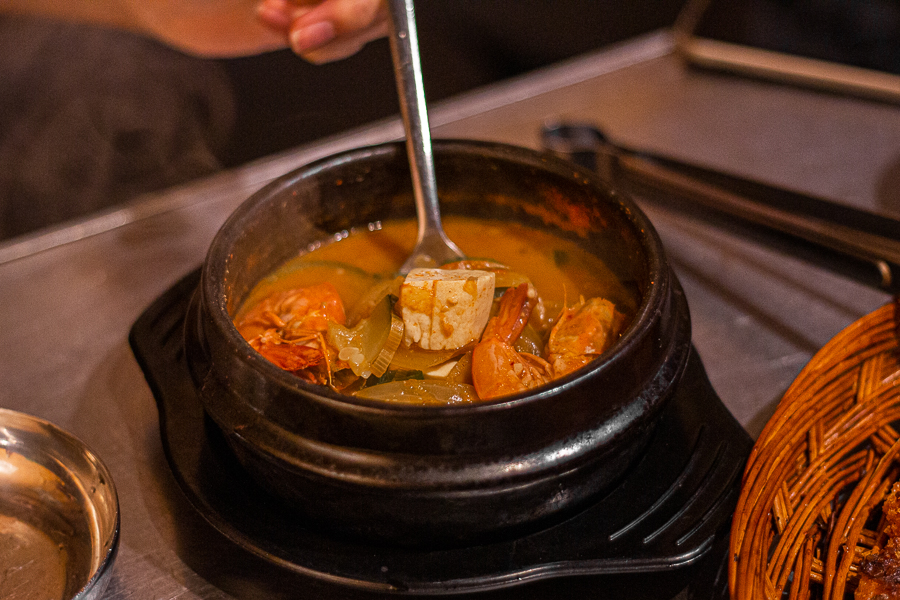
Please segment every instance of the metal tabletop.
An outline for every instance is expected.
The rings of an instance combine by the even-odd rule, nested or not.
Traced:
[[[168,470],[160,441],[158,416],[153,397],[126,339],[133,323],[148,305],[182,276],[199,265],[216,230],[239,203],[267,181],[309,161],[348,148],[401,138],[400,119],[377,123],[178,188],[150,196],[95,217],[0,245],[0,406],[42,417],[72,432],[93,448],[110,468],[119,492],[122,516],[121,548],[105,598],[226,598],[243,595],[238,574],[220,573],[232,585],[216,585],[187,565],[184,555],[203,547],[202,535],[188,544],[175,519],[186,506]],[[435,105],[431,111],[434,136],[484,139],[538,147],[540,124],[559,118],[596,122],[619,142],[864,208],[900,213],[900,109],[895,106],[688,69],[673,53],[670,34],[660,32]],[[649,203],[645,208],[658,230],[688,298],[693,324],[693,340],[717,393],[750,434],[756,437],[785,389],[818,348],[853,321],[889,301],[889,297],[796,259]]]

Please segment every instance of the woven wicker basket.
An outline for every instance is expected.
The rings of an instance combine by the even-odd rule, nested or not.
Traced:
[[[853,323],[823,347],[800,373],[783,398],[752,450],[746,470],[731,532],[730,592],[734,600],[773,598],[822,598],[839,600],[852,597],[857,581],[857,568],[860,556],[881,542],[881,502],[900,475],[900,436],[897,431],[900,409],[900,302],[895,301]]]

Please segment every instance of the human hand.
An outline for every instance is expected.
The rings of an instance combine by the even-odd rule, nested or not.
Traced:
[[[262,0],[257,9],[257,18],[273,33],[280,34],[293,51],[308,61],[314,63],[324,63],[345,58],[357,52],[367,43],[388,34],[388,14],[385,0]]]

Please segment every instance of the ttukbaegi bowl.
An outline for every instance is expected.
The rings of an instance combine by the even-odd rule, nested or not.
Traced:
[[[434,156],[443,214],[515,220],[569,237],[603,258],[623,282],[639,290],[641,301],[634,320],[607,354],[545,388],[474,405],[440,407],[403,405],[346,396],[306,382],[272,364],[254,351],[235,329],[231,319],[255,284],[310,244],[375,221],[415,216],[405,145],[396,143],[350,150],[300,168],[272,182],[241,205],[221,228],[210,246],[185,324],[186,357],[206,410],[245,469],[264,488],[297,510],[298,519],[334,532],[392,544],[431,546],[467,544],[537,529],[574,513],[615,483],[641,453],[662,410],[680,380],[690,350],[690,320],[683,294],[669,267],[656,231],[638,207],[592,175],[548,154],[506,145],[466,141],[435,141]]]

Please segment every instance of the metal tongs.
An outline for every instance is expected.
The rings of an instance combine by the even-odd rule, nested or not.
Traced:
[[[546,124],[542,130],[542,140],[545,148],[599,174],[608,181],[636,195],[691,214],[712,223],[779,248],[818,265],[894,295],[900,294],[900,220],[879,215],[826,200],[748,180],[682,162],[641,152],[614,144],[598,129],[590,124],[572,123]]]

